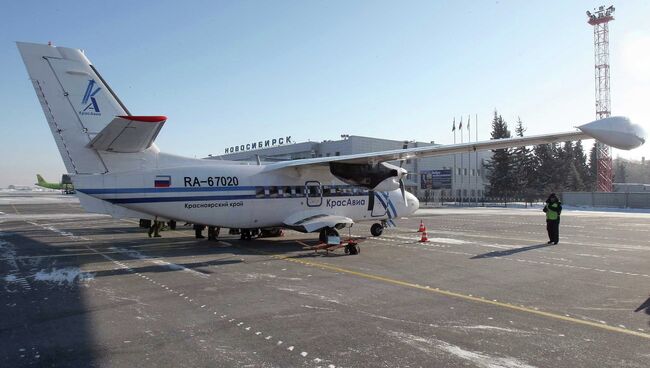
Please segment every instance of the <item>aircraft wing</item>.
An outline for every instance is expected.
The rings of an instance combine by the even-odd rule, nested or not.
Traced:
[[[284,161],[266,165],[264,171],[271,171],[291,167],[298,167],[310,165],[326,165],[332,162],[336,162],[348,164],[377,164],[383,162],[425,157],[440,156],[486,150],[490,150],[550,143],[583,139],[596,139],[613,147],[627,150],[638,147],[645,142],[645,134],[640,126],[632,123],[627,117],[611,117],[592,122],[578,127],[578,130],[568,132],[502,139],[447,145],[437,145],[349,155]]]

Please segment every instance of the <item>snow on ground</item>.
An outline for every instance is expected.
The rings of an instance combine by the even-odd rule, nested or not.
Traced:
[[[81,271],[78,267],[68,267],[59,269],[55,268],[48,270],[41,270],[33,276],[35,280],[40,281],[56,283],[60,285],[67,284],[72,284],[76,281],[81,282],[86,282],[94,279],[94,274]]]

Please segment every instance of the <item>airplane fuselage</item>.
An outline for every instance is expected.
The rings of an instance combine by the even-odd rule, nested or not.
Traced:
[[[265,165],[222,164],[218,162],[208,165],[203,162],[201,166],[146,170],[126,173],[106,174],[99,176],[78,176],[73,179],[78,192],[133,210],[166,218],[217,226],[237,228],[256,228],[286,226],[286,220],[292,217],[303,218],[322,214],[344,216],[356,221],[375,221],[388,220],[413,213],[419,206],[417,199],[411,193],[406,193],[406,204],[400,190],[374,192],[375,200],[370,203],[368,189],[344,183],[331,174],[327,166],[305,170],[292,169],[272,172],[264,172]]]

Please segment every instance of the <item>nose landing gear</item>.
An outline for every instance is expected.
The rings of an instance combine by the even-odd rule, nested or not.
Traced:
[[[376,223],[372,225],[370,231],[372,235],[376,237],[382,235],[385,225],[382,223]]]

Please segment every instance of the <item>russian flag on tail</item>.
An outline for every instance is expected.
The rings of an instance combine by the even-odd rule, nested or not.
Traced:
[[[170,187],[171,183],[171,176],[157,176],[155,177],[154,186],[156,188],[161,188]]]

